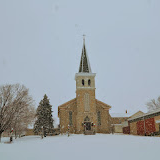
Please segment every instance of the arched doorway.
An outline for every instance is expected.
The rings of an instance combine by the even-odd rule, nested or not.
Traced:
[[[88,116],[86,116],[84,120],[84,125],[85,129],[84,127],[85,131],[91,131],[91,124],[90,120]]]

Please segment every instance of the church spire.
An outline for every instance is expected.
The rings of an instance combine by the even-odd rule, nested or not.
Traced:
[[[83,45],[81,59],[79,68],[79,72],[84,73],[92,73],[90,65],[88,56],[86,51],[85,42],[85,35],[83,35]]]

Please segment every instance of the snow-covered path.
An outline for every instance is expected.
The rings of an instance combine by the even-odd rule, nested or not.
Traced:
[[[60,136],[48,137],[41,139],[37,136],[31,136],[25,137],[18,139],[12,144],[8,144],[0,143],[0,160],[59,160],[116,160],[151,160],[159,159],[160,149],[160,137],[143,137],[124,135],[115,135],[97,134],[89,136],[79,135],[72,135],[68,138],[66,135]],[[7,139],[1,139],[4,141]]]

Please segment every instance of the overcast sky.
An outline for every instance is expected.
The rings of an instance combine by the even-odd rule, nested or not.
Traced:
[[[12,83],[19,83],[23,84],[30,89],[30,93],[36,101],[36,107],[45,94],[47,94],[53,107],[54,117],[57,118],[58,105],[60,105],[75,97],[76,84],[74,78],[76,72],[78,72],[79,65],[83,40],[81,35],[86,34],[86,46],[90,61],[92,70],[96,74],[96,98],[112,106],[111,112],[120,113],[124,113],[126,109],[130,112],[135,112],[139,110],[147,111],[145,105],[150,99],[160,97],[160,0],[98,0],[96,1],[90,0],[15,0],[0,0],[0,84]]]

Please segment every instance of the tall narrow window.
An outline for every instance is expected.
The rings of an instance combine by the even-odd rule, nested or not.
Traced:
[[[98,125],[101,125],[101,114],[99,110],[97,113],[98,123]]]
[[[69,125],[72,125],[72,111],[69,111]]]
[[[88,82],[88,86],[91,86],[91,80],[89,78]]]
[[[84,79],[82,79],[82,84],[84,87]]]
[[[90,98],[88,93],[87,92],[84,96],[84,103],[85,111],[90,111],[90,104],[89,101],[90,103]]]

